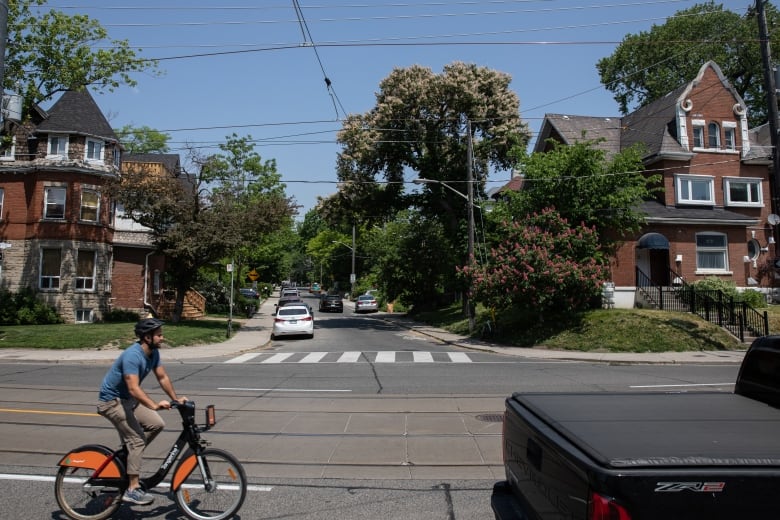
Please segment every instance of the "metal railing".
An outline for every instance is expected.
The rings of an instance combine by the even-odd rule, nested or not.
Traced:
[[[663,310],[694,313],[706,320],[727,330],[743,342],[747,336],[764,336],[769,334],[768,313],[759,311],[745,302],[735,300],[721,291],[696,289],[693,285],[687,284],[679,274],[670,269],[670,279],[675,283],[671,286],[664,286],[656,283],[644,272],[636,267],[636,277],[637,289],[650,303]]]

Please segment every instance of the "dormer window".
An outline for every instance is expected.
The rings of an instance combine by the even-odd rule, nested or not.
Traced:
[[[104,162],[104,142],[97,140],[88,138],[86,141],[85,152],[85,160],[89,162]]]
[[[716,150],[720,148],[720,126],[715,122],[711,122],[708,126],[708,148]]]
[[[48,140],[47,158],[66,158],[68,154],[68,136],[65,134],[50,134]]]
[[[693,130],[693,148],[704,148],[704,121],[694,120],[692,128]]]

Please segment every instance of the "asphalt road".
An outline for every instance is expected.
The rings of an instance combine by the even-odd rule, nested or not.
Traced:
[[[252,487],[240,518],[331,518],[475,519],[490,518],[489,497],[493,482],[503,478],[500,443],[502,402],[512,391],[732,391],[738,365],[615,365],[554,360],[534,360],[462,349],[366,315],[357,316],[347,313],[317,316],[316,338],[275,340],[266,347],[236,355],[177,360],[166,365],[178,390],[201,405],[216,404],[219,425],[205,436],[216,446],[235,453],[245,466]],[[100,363],[56,363],[4,362],[0,364],[0,433],[5,441],[0,445],[0,498],[7,518],[59,518],[51,481],[58,458],[72,447],[87,443],[116,444],[116,434],[106,420],[94,414],[95,392],[107,365]],[[145,508],[123,506],[120,518],[178,518],[173,502],[161,489],[155,505]],[[176,435],[177,415],[170,413],[166,430],[148,449],[145,469],[154,470]],[[144,387],[155,396],[155,381],[147,380]]]

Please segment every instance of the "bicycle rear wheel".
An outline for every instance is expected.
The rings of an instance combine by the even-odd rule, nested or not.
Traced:
[[[175,501],[183,513],[188,517],[195,520],[220,520],[232,517],[240,509],[246,496],[247,484],[244,469],[236,458],[228,452],[213,448],[206,448],[201,455],[203,469],[197,464],[192,467],[190,457],[195,457],[191,452],[185,455],[179,463],[174,475],[178,476],[183,466],[192,468],[189,474],[175,493]],[[204,470],[208,476],[204,479]]]
[[[66,515],[75,520],[103,520],[108,518],[121,506],[121,499],[124,489],[117,487],[92,487],[87,483],[94,471],[93,469],[61,466],[58,470],[55,481],[55,496],[58,504]]]

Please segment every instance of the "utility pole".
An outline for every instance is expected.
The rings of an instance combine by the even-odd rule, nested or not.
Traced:
[[[8,0],[0,0],[0,97],[4,92],[3,85],[4,81],[5,59],[6,48],[8,36]]]
[[[467,248],[468,262],[471,263],[474,256],[475,229],[474,216],[474,206],[473,165],[473,144],[471,128],[471,122],[467,118],[467,188],[468,232],[468,244]],[[473,333],[475,326],[475,307],[469,296],[470,286],[466,291],[464,295],[465,308],[468,319],[469,333]]]
[[[772,151],[772,174],[770,178],[770,184],[772,201],[771,210],[773,214],[780,214],[779,204],[780,200],[780,154],[778,154],[778,119],[777,94],[771,59],[771,51],[764,4],[766,0],[756,0],[756,8],[759,27],[760,48],[764,73],[764,84],[766,92],[770,133],[770,139]],[[772,226],[772,237],[776,232],[776,226]],[[776,236],[775,241],[779,241]]]

